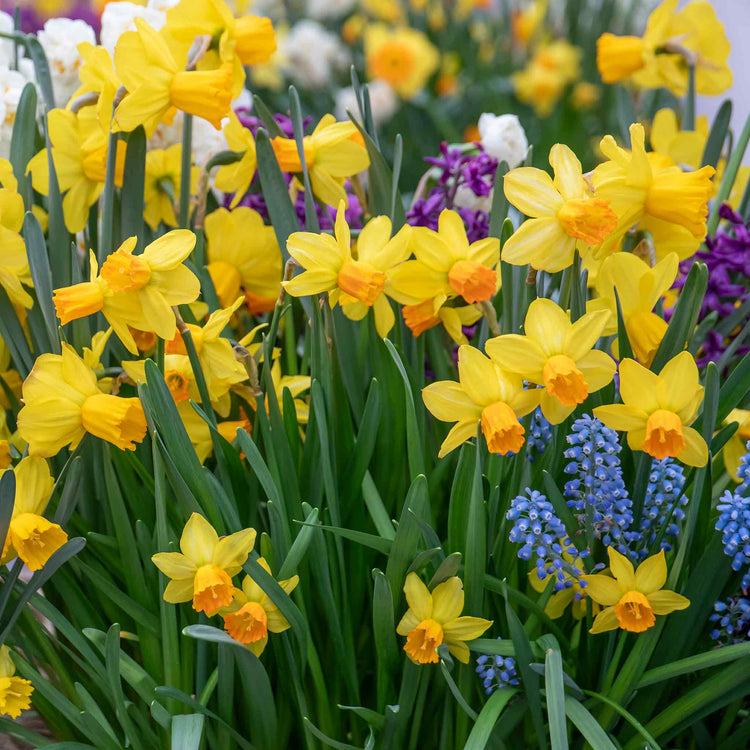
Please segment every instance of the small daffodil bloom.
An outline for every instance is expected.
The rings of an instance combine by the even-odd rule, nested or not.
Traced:
[[[523,444],[525,430],[518,420],[539,406],[539,389],[524,389],[521,377],[504,370],[478,350],[468,345],[459,347],[458,366],[459,382],[441,381],[427,386],[422,393],[424,402],[428,410],[439,420],[456,423],[449,432],[440,449],[439,457],[443,457],[458,446],[476,435],[478,426],[482,429],[490,452],[504,455],[510,452],[517,453]]]
[[[214,181],[216,188],[226,193],[234,193],[229,209],[234,209],[237,204],[245,195],[256,172],[257,162],[255,141],[252,133],[249,129],[244,127],[233,110],[230,110],[229,120],[222,130],[229,149],[242,155],[240,160],[234,163],[221,166],[216,173]]]
[[[643,561],[635,571],[629,559],[612,548],[607,547],[612,577],[602,574],[584,576],[587,597],[605,608],[596,616],[590,632],[594,634],[619,628],[634,633],[644,632],[654,625],[656,616],[666,615],[674,611],[686,609],[690,604],[688,599],[672,591],[663,589],[667,576],[667,567],[663,550]]]
[[[580,580],[572,575],[568,571],[563,569],[562,572],[565,588],[552,594],[544,610],[545,614],[552,619],[557,619],[563,615],[568,606],[572,605],[571,611],[575,619],[579,620],[586,616],[586,587],[581,585]],[[553,576],[558,580],[556,574],[547,573],[545,569],[536,568],[528,573],[529,582],[533,589],[540,593],[544,592]],[[581,557],[575,558],[565,550],[562,555],[563,559],[573,567],[580,571],[585,568]],[[600,609],[596,603],[592,603],[594,614]],[[539,571],[544,573],[543,577],[539,578]]]
[[[560,271],[572,264],[576,248],[583,254],[588,251],[589,246],[601,243],[617,226],[617,216],[611,208],[608,200],[593,196],[583,177],[580,162],[567,146],[558,143],[550,150],[549,161],[554,171],[554,181],[545,171],[531,167],[522,167],[511,170],[504,176],[504,190],[508,201],[528,217],[506,242],[502,252],[502,260],[515,265],[530,264],[533,268],[550,272]]]
[[[407,637],[404,650],[412,661],[417,664],[439,663],[438,647],[445,642],[452,655],[464,664],[469,662],[470,651],[466,643],[478,638],[492,625],[492,621],[481,618],[461,615],[464,605],[463,583],[458,577],[454,576],[439,584],[431,592],[415,572],[407,574],[404,590],[409,608],[397,626],[397,634]]]
[[[182,145],[178,143],[166,149],[150,149],[146,155],[146,171],[144,189],[144,219],[151,229],[157,231],[161,222],[170,228],[179,225],[174,206],[179,205],[181,185],[181,165]],[[191,195],[196,188],[199,172],[198,167],[191,167]]]
[[[193,513],[184,528],[180,541],[181,552],[158,553],[152,556],[152,561],[161,572],[171,579],[164,590],[164,600],[170,603],[192,602],[193,609],[211,616],[232,603],[234,595],[234,588],[231,579],[240,571],[255,543],[256,530],[248,528],[219,539],[217,532],[205,518],[197,513]]]
[[[725,419],[725,424],[738,423],[738,429],[729,439],[722,450],[725,468],[735,482],[740,482],[741,478],[738,475],[738,469],[740,465],[740,460],[747,452],[747,444],[750,439],[750,411],[742,409],[733,409]]]
[[[28,709],[31,705],[30,697],[33,691],[32,683],[28,680],[15,676],[16,668],[10,656],[10,649],[5,645],[0,645],[0,715],[10,716],[12,719],[16,719],[22,711]]]
[[[15,180],[9,170],[7,179],[5,175],[10,162],[0,159],[0,168],[3,173],[3,186],[0,190],[0,242],[3,248],[0,257],[0,284],[13,304],[28,308],[33,307],[33,299],[23,286],[32,287],[33,283],[27,257],[25,242],[21,234],[24,218],[24,202],[22,197],[16,190]]]
[[[457,345],[468,344],[468,340],[463,331],[463,326],[470,326],[477,322],[482,316],[482,311],[478,305],[466,305],[455,307],[446,305],[446,295],[442,294],[435,297],[416,304],[404,305],[401,310],[405,323],[415,337],[420,336],[423,332],[441,324]]]
[[[245,576],[241,589],[235,589],[233,603],[222,613],[224,620],[224,628],[234,640],[244,644],[259,658],[268,643],[268,633],[279,633],[289,629],[290,625],[270,598],[250,576]],[[277,582],[288,596],[296,587],[300,578],[295,574],[292,578]],[[257,561],[266,572],[271,573],[270,567],[265,559],[261,557]]]
[[[486,349],[491,358],[499,365],[529,381],[543,387],[540,397],[540,405],[545,418],[553,424],[558,424],[568,417],[590,394],[602,388],[612,380],[616,369],[614,361],[604,352],[593,348],[601,335],[610,313],[602,310],[586,314],[572,324],[567,313],[551,300],[539,298],[533,301],[529,307],[524,325],[525,335],[508,334],[487,340]]]
[[[594,415],[610,428],[627,432],[628,444],[632,450],[642,450],[658,460],[673,456],[689,466],[704,466],[708,459],[708,448],[702,436],[694,429],[688,426],[694,420],[703,398],[703,388],[699,383],[699,372],[692,355],[685,350],[666,363],[658,375],[631,359],[624,359],[620,365],[620,393],[623,403],[594,408]]]

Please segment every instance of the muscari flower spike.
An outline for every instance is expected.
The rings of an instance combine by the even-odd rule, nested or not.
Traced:
[[[477,665],[476,671],[482,681],[486,695],[491,695],[494,691],[507,686],[517,686],[519,682],[514,658],[495,654],[481,654],[476,660]],[[498,641],[503,640],[499,636]]]
[[[536,453],[540,456],[544,454],[546,447],[551,441],[553,436],[551,426],[539,408],[533,412],[527,435],[527,440],[526,459],[532,463],[537,459]]]
[[[732,569],[737,572],[746,567],[741,584],[742,589],[750,588],[750,498],[743,497],[737,492],[733,493],[726,489],[717,508],[720,514],[715,525],[716,530],[721,531],[725,554],[732,558]]]
[[[539,578],[543,579],[548,575],[554,575],[556,579],[554,585],[555,592],[572,586],[576,580],[585,586],[585,582],[579,580],[584,573],[562,556],[566,553],[574,558],[585,556],[572,543],[564,525],[557,516],[551,503],[538,491],[526,488],[527,496],[519,495],[512,502],[506,517],[514,523],[509,535],[510,541],[522,545],[517,554],[519,558],[526,560],[536,557],[536,572]]]
[[[621,448],[616,432],[597,419],[585,415],[573,422],[571,434],[566,437],[570,447],[563,453],[570,462],[565,467],[564,472],[575,476],[565,484],[564,495],[568,500],[568,506],[578,512],[577,516],[582,525],[586,523],[585,513],[588,506],[594,511],[592,520],[596,537],[601,539],[606,546],[613,546],[623,554],[627,554],[627,544],[637,540],[640,535],[629,530],[633,522],[632,504],[623,480],[619,456]]]
[[[711,638],[719,642],[719,646],[741,643],[747,641],[750,634],[750,600],[741,596],[729,597],[724,601],[716,601],[714,605],[714,614],[710,615],[710,620],[718,625],[710,631]]]
[[[746,445],[746,453],[741,457],[737,473],[740,483],[736,491],[737,494],[741,496],[746,496],[750,495],[750,440]]]

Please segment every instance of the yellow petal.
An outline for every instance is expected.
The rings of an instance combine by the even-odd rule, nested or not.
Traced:
[[[537,343],[547,356],[563,353],[566,338],[571,326],[568,315],[555,303],[550,299],[538,298],[531,303],[526,316],[524,327],[526,335]]]
[[[615,361],[607,354],[600,350],[591,349],[582,359],[577,361],[576,365],[583,375],[588,385],[588,392],[592,393],[597,391],[612,381],[616,368]]]
[[[544,611],[546,615],[552,619],[556,619],[562,616],[569,605],[574,601],[576,590],[572,587],[553,594],[549,599]]]
[[[509,334],[490,339],[486,342],[485,347],[488,354],[497,365],[507,370],[517,373],[526,379],[536,383],[541,383],[543,369],[547,358],[537,342],[528,337],[516,334]]]
[[[439,420],[449,422],[480,419],[481,408],[470,398],[459,384],[452,381],[441,381],[432,384],[423,389],[422,393],[425,406]]]
[[[554,425],[562,423],[575,409],[576,405],[568,406],[561,403],[556,397],[549,395],[545,389],[538,389],[540,392],[540,407],[545,418],[549,422]]]
[[[426,586],[416,573],[412,572],[407,575],[404,587],[405,597],[410,609],[420,621],[431,617],[433,606],[432,596]]]
[[[186,579],[179,579],[171,580],[167,585],[164,592],[163,597],[166,602],[175,604],[187,602],[192,600],[194,592],[194,588],[193,577]]]
[[[628,431],[645,428],[647,414],[640,410],[624,404],[615,404],[595,408],[593,411],[594,416],[610,428],[620,431]]]
[[[498,378],[495,364],[477,349],[468,345],[464,345],[459,348],[458,357],[458,369],[461,386],[471,400],[478,405],[485,406],[501,399],[500,389],[498,383]]]
[[[468,258],[469,245],[463,220],[459,214],[455,211],[444,209],[439,216],[439,234],[450,250],[453,260]]]
[[[660,383],[659,376],[644,367],[632,359],[624,359],[620,364],[619,372],[620,376],[620,392],[623,402],[629,406],[649,414],[661,408],[659,401]]]
[[[169,232],[153,242],[146,247],[142,257],[149,265],[153,271],[164,271],[173,269],[188,258],[196,243],[196,235],[191,231],[183,229],[177,229]]]
[[[478,420],[471,420],[459,422],[452,427],[442,444],[437,457],[442,458],[464,442],[476,436]]]
[[[635,585],[636,589],[647,596],[657,591],[662,588],[666,581],[667,575],[667,567],[664,554],[664,550],[660,550],[657,554],[653,555],[642,562],[638,567],[635,573]]]
[[[152,561],[159,570],[171,579],[185,579],[189,578],[191,582],[197,568],[195,564],[184,555],[175,552],[169,553],[158,553],[152,556]]]
[[[669,590],[660,590],[650,594],[647,597],[654,614],[659,615],[665,615],[677,610],[683,610],[690,606],[690,601],[685,597]]]
[[[619,622],[616,616],[614,607],[612,606],[601,611],[596,617],[592,627],[589,632],[593,634],[609,631],[619,628]]]
[[[503,261],[515,265],[530,264],[533,268],[554,273],[569,267],[573,263],[576,239],[566,234],[556,216],[545,216],[540,218],[527,219],[504,244],[501,255]]]
[[[708,460],[708,447],[704,439],[695,429],[688,427],[683,427],[683,436],[685,440],[685,447],[681,453],[677,457],[680,461],[690,466],[700,467],[705,465]]]
[[[290,295],[299,297],[313,294],[317,294],[336,289],[337,277],[335,273],[327,269],[317,269],[305,271],[288,281],[283,282],[284,289]]]
[[[460,641],[453,641],[449,642],[446,638],[446,644],[448,647],[450,654],[459,661],[464,664],[468,664],[470,657],[470,650],[464,642]]]
[[[610,564],[610,569],[620,587],[627,590],[635,587],[635,576],[633,566],[629,559],[612,547],[607,547]]]
[[[572,324],[566,335],[564,347],[564,353],[577,363],[586,353],[594,347],[601,335],[610,317],[610,311],[601,310],[589,312]]]
[[[243,565],[254,545],[256,536],[256,531],[251,528],[247,528],[223,538],[218,541],[213,551],[211,562],[215,565],[225,569],[232,568]]]
[[[464,594],[463,585],[461,579],[456,576],[452,577],[436,586],[432,592],[432,598],[433,606],[431,618],[441,624],[456,620],[462,612],[464,604]]]
[[[411,249],[418,261],[435,271],[447,272],[456,259],[452,250],[441,236],[433,230],[425,227],[414,227],[411,233],[410,243]]]
[[[691,353],[687,351],[683,351],[665,364],[659,376],[663,382],[665,399],[662,408],[678,413],[687,403],[691,402],[700,387],[698,370],[694,359]]]
[[[205,518],[197,513],[193,513],[186,524],[180,539],[180,548],[183,554],[197,567],[210,563],[212,558],[214,549],[218,542],[218,536],[215,530]]]
[[[414,613],[411,609],[408,609],[399,622],[397,626],[396,631],[399,635],[404,636],[408,635],[411,631],[417,627],[421,621]]]
[[[477,617],[467,616],[462,616],[444,624],[443,627],[446,642],[449,643],[459,641],[470,641],[480,637],[493,623],[492,621]]]
[[[564,199],[569,200],[583,197],[585,193],[585,186],[582,176],[582,170],[580,162],[569,147],[559,143],[552,146],[549,156],[549,162],[554,171],[554,186]]]
[[[510,171],[505,175],[503,184],[505,195],[509,202],[525,215],[531,217],[554,216],[562,204],[563,200],[549,175],[542,170],[531,167],[520,167]]]
[[[622,590],[615,579],[602,574],[583,576],[586,583],[585,591],[587,596],[599,604],[606,606],[612,606],[616,604],[622,596]]]

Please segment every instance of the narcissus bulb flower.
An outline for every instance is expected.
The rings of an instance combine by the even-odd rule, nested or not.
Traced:
[[[198,401],[199,395],[193,371],[188,357],[183,354],[167,353],[164,358],[164,380],[176,404],[180,404],[189,400]],[[122,367],[128,377],[136,383],[146,383],[145,360],[121,361]]]
[[[229,149],[242,155],[239,161],[219,167],[214,178],[214,183],[217,189],[229,193],[234,193],[229,209],[234,209],[237,204],[244,196],[249,188],[256,171],[257,162],[255,141],[251,130],[244,127],[233,110],[230,109],[229,120],[222,130]]]
[[[458,362],[459,383],[451,381],[439,381],[424,388],[422,392],[424,402],[428,410],[439,420],[456,423],[449,432],[440,449],[439,457],[443,457],[458,446],[476,435],[478,426],[482,429],[490,452],[502,454],[517,453],[523,444],[525,430],[518,420],[538,407],[540,391],[536,389],[524,390],[521,378],[504,370],[478,350],[468,345],[459,347]]]
[[[463,220],[456,211],[444,209],[439,216],[437,232],[425,227],[415,227],[412,232],[411,249],[416,258],[401,265],[391,273],[392,297],[402,304],[414,305],[441,295],[448,299],[460,296],[469,304],[491,300],[498,287],[499,240],[488,237],[469,244]]]
[[[378,333],[384,338],[394,325],[395,317],[385,293],[390,293],[389,281],[396,267],[409,256],[409,236],[414,230],[406,224],[392,238],[390,218],[384,216],[373,218],[361,231],[354,250],[352,250],[350,232],[345,216],[345,204],[341,202],[338,208],[335,225],[335,238],[329,235],[295,231],[288,239],[287,248],[290,254],[305,271],[283,285],[286,291],[295,297],[327,292],[331,306],[339,303],[347,316],[355,320],[364,318],[369,309],[373,309]]]
[[[694,420],[703,398],[703,388],[699,383],[699,373],[692,355],[684,350],[664,365],[661,372],[657,375],[631,359],[624,359],[620,364],[620,393],[623,403],[598,407],[594,411],[594,415],[610,428],[627,432],[628,444],[632,450],[641,450],[660,460],[670,456],[690,466],[704,466],[708,459],[708,448],[702,436],[694,429],[688,426]]]
[[[593,348],[601,335],[610,314],[603,310],[588,313],[572,324],[567,313],[551,300],[539,298],[533,301],[529,307],[524,325],[525,335],[509,334],[487,340],[486,350],[495,363],[544,389],[540,395],[540,406],[545,417],[551,424],[558,424],[568,417],[590,394],[602,388],[612,380],[616,369],[614,361],[604,352]]]
[[[170,46],[167,33],[159,33],[141,18],[134,18],[136,31],[127,31],[119,38],[115,51],[115,68],[128,92],[114,113],[113,130],[129,132],[142,124],[150,137],[161,120],[171,123],[176,109],[206,119],[218,129],[231,104],[233,80],[233,68],[230,63],[213,70],[186,71],[187,49],[181,55],[174,43]]]
[[[328,205],[337,206],[339,202],[348,200],[342,184],[346,179],[363,171],[369,167],[370,159],[359,132],[352,122],[337,122],[333,114],[326,114],[321,119],[310,136],[303,136],[304,154],[312,191],[316,197]],[[272,139],[271,143],[280,167],[285,172],[297,174],[303,172],[296,140],[278,136]]]
[[[587,311],[607,310],[611,313],[602,335],[617,334],[617,305],[615,295],[616,290],[629,340],[636,358],[646,366],[650,365],[667,329],[667,321],[652,311],[664,294],[672,287],[678,271],[679,262],[676,253],[668,254],[652,268],[647,263],[631,253],[617,253],[605,258],[596,276],[595,287],[598,297],[587,304]]]
[[[617,226],[617,216],[611,208],[608,200],[593,196],[582,176],[581,163],[566,145],[555,144],[550,151],[549,161],[554,171],[554,182],[544,170],[524,166],[512,170],[504,176],[504,192],[509,202],[530,218],[523,223],[506,242],[502,251],[502,260],[515,265],[530,264],[534,269],[556,272],[572,265],[576,248],[584,255],[589,246],[601,243]]]
[[[364,35],[364,47],[365,61],[368,79],[378,79],[386,81],[403,99],[413,99],[425,86],[428,80],[438,69],[440,62],[440,54],[423,32],[406,26],[401,26],[392,29],[384,24],[371,24],[366,29]]]
[[[31,705],[30,697],[33,691],[32,683],[28,680],[15,676],[16,668],[10,656],[10,649],[5,645],[0,645],[0,715],[6,715],[14,719],[18,717],[22,711],[28,709]]]
[[[281,291],[282,268],[283,260],[273,226],[264,225],[262,217],[255,210],[245,207],[240,207],[230,211],[220,208],[208,215],[205,220],[207,267],[222,307],[228,307],[244,292],[249,311],[254,314],[272,311]]]
[[[587,589],[578,579],[563,568],[561,572],[563,577],[562,581],[565,587],[551,595],[543,612],[552,619],[556,619],[562,616],[569,605],[574,618],[579,620],[586,616],[586,597]],[[554,573],[550,574],[543,568],[536,568],[528,573],[529,582],[533,589],[540,593],[544,592],[552,576],[559,580],[558,574]],[[574,558],[569,552],[563,551],[562,556],[566,563],[581,572],[584,568],[584,564],[581,557]],[[599,606],[592,601],[593,615],[598,612]],[[538,571],[544,574],[542,578],[539,577]]]
[[[36,456],[26,456],[13,470],[16,482],[15,499],[7,536],[4,542],[0,563],[4,564],[16,556],[20,558],[31,571],[41,570],[54,552],[67,542],[68,536],[58,524],[48,521],[43,515],[54,486],[54,480],[50,473],[46,460]]]
[[[255,543],[256,531],[250,527],[219,539],[217,532],[205,518],[197,513],[193,513],[184,527],[180,542],[181,552],[158,553],[152,556],[152,561],[161,572],[171,579],[164,591],[164,600],[170,603],[192,602],[193,609],[210,616],[233,603],[234,589],[231,579],[240,571]]]
[[[43,354],[38,357],[23,385],[23,406],[18,415],[18,431],[29,444],[29,455],[47,457],[55,456],[66,445],[74,449],[87,432],[108,441],[121,449],[134,450],[135,444],[142,441],[146,432],[146,422],[139,398],[125,398],[101,393],[98,387],[96,375],[70,345],[62,343],[62,355]]]
[[[24,213],[24,204],[22,196],[16,191],[16,182],[12,174],[12,169],[8,161],[3,159],[0,162],[0,173],[3,186],[0,190],[0,245],[2,249],[0,256],[0,284],[6,292],[12,303],[27,308],[33,307],[33,300],[23,286],[33,287],[33,282],[28,263],[25,243],[20,233],[23,225]]]
[[[713,167],[705,166],[693,172],[683,172],[669,158],[645,152],[645,133],[642,125],[633,123],[630,127],[632,152],[618,146],[611,135],[604,136],[600,144],[601,150],[609,160],[595,168],[592,176],[596,197],[608,200],[618,217],[617,227],[600,245],[593,249],[595,257],[601,257],[618,249],[625,233],[637,223],[639,229],[648,231],[653,235],[656,254],[659,259],[672,250],[682,259],[692,254],[706,235],[707,203],[713,192],[711,178],[714,173]]]
[[[460,616],[464,606],[464,593],[461,579],[454,576],[439,584],[431,592],[415,572],[407,574],[404,590],[409,608],[397,626],[397,633],[407,638],[404,650],[412,661],[417,664],[439,663],[438,647],[445,642],[452,655],[464,664],[468,663],[470,654],[467,642],[479,638],[494,622],[473,616]]]
[[[446,295],[440,295],[416,304],[410,304],[402,306],[402,315],[405,323],[415,337],[419,336],[425,331],[441,324],[456,344],[468,344],[468,340],[463,331],[463,326],[470,326],[477,322],[482,316],[482,311],[478,305],[466,305],[454,307],[446,304]]]
[[[150,149],[146,155],[146,172],[144,186],[144,219],[151,229],[156,231],[162,222],[168,227],[175,227],[178,223],[174,206],[179,204],[181,187],[181,167],[182,145],[178,143],[166,149]],[[192,194],[196,187],[199,174],[199,167],[191,167],[190,185]]]
[[[290,625],[269,597],[249,575],[243,580],[241,589],[235,589],[233,601],[226,610],[221,613],[224,619],[224,628],[234,640],[244,644],[259,658],[268,643],[268,632],[279,633],[289,629]],[[278,581],[279,585],[288,596],[295,589],[299,581],[299,577],[295,575],[289,579]],[[257,562],[271,575],[271,570],[266,560],[261,557]]]
[[[668,87],[676,96],[685,96],[688,84],[688,57],[694,60],[696,90],[698,94],[717,95],[731,87],[732,73],[727,63],[731,46],[710,2],[703,0],[689,3],[677,13],[678,0],[664,0],[649,16],[643,37],[621,36],[605,33],[597,40],[597,64],[604,83],[615,83],[629,78],[638,86],[646,88]]]
[[[729,439],[722,450],[725,468],[734,481],[738,482],[742,481],[738,474],[738,470],[740,465],[740,459],[748,452],[747,448],[747,444],[750,439],[750,411],[742,409],[733,409],[729,414],[724,421],[725,424],[738,423],[738,429]]]
[[[607,547],[612,577],[602,574],[584,576],[587,597],[605,607],[596,617],[590,632],[594,634],[617,629],[638,633],[646,631],[654,625],[656,616],[666,615],[674,611],[686,609],[691,603],[688,599],[672,591],[663,589],[667,576],[667,567],[663,550],[643,561],[635,571],[629,559],[612,548]]]
[[[148,245],[142,254],[134,255],[138,238],[131,237],[106,259],[98,275],[93,253],[91,259],[91,281],[54,290],[54,301],[56,312],[62,324],[101,311],[129,352],[138,355],[138,349],[130,328],[142,331],[152,331],[165,340],[173,339],[176,322],[172,306],[195,302],[200,292],[200,281],[182,262],[190,255],[195,244],[195,236],[190,230],[173,230]]]

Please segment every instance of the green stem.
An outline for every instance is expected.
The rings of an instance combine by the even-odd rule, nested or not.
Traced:
[[[179,224],[181,228],[189,229],[190,215],[191,180],[192,164],[192,140],[193,120],[192,115],[183,112],[183,129],[181,162],[180,187]]]
[[[110,133],[108,145],[108,151],[102,203],[102,219],[97,258],[100,266],[114,249],[114,209],[115,177],[118,133]]]
[[[682,131],[695,131],[696,92],[695,71],[695,64],[688,64],[688,86],[685,103],[684,118],[682,125]]]

